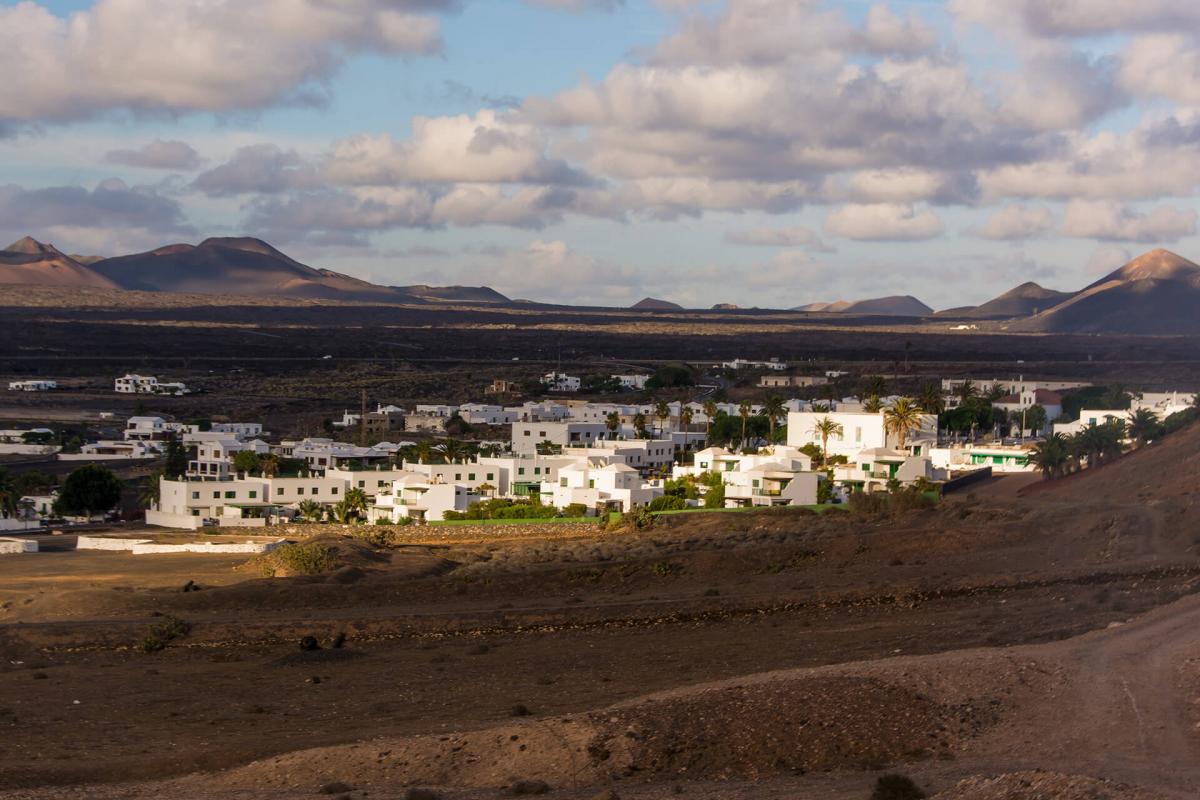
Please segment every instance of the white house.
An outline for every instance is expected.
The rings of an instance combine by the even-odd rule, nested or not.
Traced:
[[[753,454],[739,454],[720,447],[707,448],[696,453],[693,464],[676,466],[673,473],[676,478],[687,475],[698,476],[708,473],[719,474],[725,487],[726,507],[816,504],[819,484],[824,476],[812,471],[812,462],[809,456],[790,446],[777,445]]]
[[[673,464],[675,453],[675,443],[668,439],[619,439],[597,439],[590,442],[570,445],[562,450],[562,455],[601,461],[605,463],[619,463],[630,467],[644,474],[669,468]]]
[[[378,495],[368,511],[368,518],[372,523],[384,518],[396,523],[406,519],[430,522],[444,520],[446,511],[462,512],[467,510],[472,503],[481,499],[480,495],[467,486],[454,483],[434,483],[423,474],[407,473],[395,480],[390,493]]]
[[[1036,471],[1037,467],[1031,463],[1032,446],[968,444],[962,447],[933,448],[929,453],[934,467],[952,472],[961,472],[990,467],[994,473],[1015,473]]]
[[[588,446],[604,437],[607,433],[606,425],[600,423],[539,421],[535,422],[513,422],[511,439],[513,452],[519,454],[535,454],[540,443],[549,442],[557,447],[580,446]]]
[[[215,431],[193,431],[185,434],[182,441],[186,447],[195,447],[196,457],[188,461],[187,477],[218,479],[227,478],[233,470],[233,458],[241,451],[250,450],[262,456],[270,453],[270,446],[262,439],[246,439],[234,433]]]
[[[160,456],[160,450],[157,444],[150,442],[114,440],[101,440],[83,445],[79,453],[58,453],[57,459],[61,461],[94,461],[136,459],[152,459]]]
[[[27,429],[0,430],[0,454],[45,455],[55,453],[60,449],[54,441],[54,433],[51,429],[43,428]]]
[[[543,384],[549,391],[558,392],[578,392],[581,387],[581,379],[578,377],[556,372],[552,372],[543,376],[541,380]]]
[[[737,358],[731,361],[722,362],[721,369],[733,370],[750,369],[759,368],[774,371],[784,371],[788,368],[788,364],[779,360],[776,358],[772,358],[768,361],[756,361]]]
[[[614,463],[598,466],[584,459],[576,463],[558,470],[557,481],[544,482],[542,486],[542,501],[558,508],[565,508],[571,505],[582,505],[595,510],[616,509],[626,512],[649,504],[654,498],[662,495],[663,491],[661,485],[644,481],[638,471],[624,464]]]
[[[1053,434],[1074,435],[1089,427],[1101,425],[1111,422],[1127,423],[1129,421],[1130,411],[1121,409],[1082,409],[1080,413],[1080,418],[1072,422],[1060,423],[1054,423],[1053,428]]]
[[[26,380],[22,381],[15,381],[8,384],[9,391],[39,392],[54,390],[58,388],[57,382],[52,380]]]
[[[647,382],[651,376],[646,374],[626,374],[622,375],[612,375],[611,378],[617,380],[623,388],[637,391],[644,390]]]
[[[115,380],[114,389],[117,393],[130,394],[150,394],[182,396],[190,391],[185,384],[177,382],[160,382],[155,376],[146,376],[130,373]]]
[[[167,421],[160,417],[152,416],[132,416],[127,420],[123,436],[126,441],[136,441],[162,443],[168,440],[173,436],[184,436],[198,431],[198,427],[181,423]]]
[[[993,402],[993,407],[1001,409],[1014,415],[1019,416],[1035,405],[1040,406],[1046,411],[1045,422],[1037,431],[1032,432],[1036,434],[1049,430],[1051,422],[1063,414],[1062,395],[1058,392],[1046,389],[1031,389],[1027,388],[1018,393],[1008,395]]]
[[[469,403],[460,407],[459,414],[467,423],[474,425],[509,425],[519,420],[519,413],[515,410],[510,410],[501,406]]]
[[[828,451],[830,456],[843,456],[852,461],[863,449],[892,448],[898,444],[896,435],[886,433],[884,411],[873,413],[863,411],[807,412],[789,412],[787,426],[787,445],[798,448],[809,444],[822,445],[821,437],[815,430],[817,422],[827,417],[842,426],[842,433],[828,439]],[[921,414],[920,419],[920,428],[908,436],[905,449],[911,455],[924,455],[937,439],[937,415]]]

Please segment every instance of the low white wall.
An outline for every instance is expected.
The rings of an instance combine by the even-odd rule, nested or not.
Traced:
[[[155,458],[155,454],[150,454],[138,456],[125,454],[94,454],[94,455],[78,453],[67,454],[63,453],[59,453],[57,459],[61,461],[105,461],[128,460],[146,460]]]
[[[0,538],[0,555],[8,555],[26,553],[34,553],[38,552],[38,543],[34,541],[8,538]]]
[[[242,527],[246,528],[261,527],[266,527],[268,521],[264,518],[217,517],[218,523],[220,527]]]
[[[189,530],[200,530],[203,526],[203,518],[190,515],[176,514],[148,509],[145,513],[146,524],[158,526]]]
[[[83,550],[126,551],[131,551],[134,545],[149,543],[151,540],[141,539],[127,539],[79,535],[77,539],[76,549]]]
[[[20,520],[12,518],[0,518],[0,531],[16,531],[35,530],[41,528],[41,522],[38,520]]]
[[[29,455],[48,455],[57,452],[60,448],[57,446],[52,445],[17,443],[0,443],[0,454]]]
[[[85,536],[79,536],[76,549],[114,551],[127,551],[134,555],[186,553],[219,554],[258,554],[270,552],[283,543],[284,539],[268,542],[195,542],[179,544],[159,544],[149,539],[127,539]]]

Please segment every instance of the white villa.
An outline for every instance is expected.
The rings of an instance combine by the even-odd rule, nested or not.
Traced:
[[[816,505],[819,483],[825,476],[812,471],[811,457],[790,446],[776,445],[752,454],[740,454],[718,447],[712,447],[697,452],[692,466],[675,466],[673,477],[698,476],[707,473],[716,473],[720,475],[725,488],[725,506],[731,508],[745,506]]]
[[[620,463],[597,465],[585,459],[558,469],[557,481],[543,482],[541,492],[543,501],[562,509],[570,505],[583,505],[590,509],[608,509],[626,512],[647,505],[655,498],[664,494],[660,483],[645,482],[636,469]]]
[[[827,445],[830,456],[843,456],[852,461],[856,460],[859,453],[865,450],[895,447],[899,443],[895,435],[886,433],[884,411],[873,413],[863,411],[807,412],[789,412],[787,423],[787,445],[798,448],[811,444],[821,447],[822,443],[821,437],[816,431],[816,423],[827,417],[842,426],[842,434],[829,439]],[[904,449],[908,455],[925,455],[937,440],[937,415],[922,414],[920,418],[920,429],[909,435]]]
[[[58,388],[57,382],[52,380],[25,380],[10,382],[7,387],[11,391],[36,392],[41,392],[54,390]]]
[[[581,379],[578,377],[556,372],[552,372],[543,376],[541,381],[549,391],[569,393],[578,392],[581,387]]]
[[[177,382],[160,382],[156,376],[146,376],[130,373],[116,379],[114,385],[114,389],[117,393],[128,394],[150,394],[182,396],[190,391],[185,384]]]

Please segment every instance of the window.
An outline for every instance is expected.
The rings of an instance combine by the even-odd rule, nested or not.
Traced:
[[[522,432],[525,437],[529,437],[531,435],[531,431],[527,429]]]
[[[757,488],[761,485],[759,479],[753,479],[752,482],[752,487]]]
[[[283,487],[277,487],[276,492],[277,496],[281,496],[285,493],[283,492],[285,491]]]
[[[455,473],[455,481],[457,481],[461,480],[463,474],[459,473]]]
[[[364,488],[365,486],[365,481],[360,480],[358,483],[358,487],[360,488]]]
[[[468,473],[468,479],[469,481],[473,481],[477,478],[476,477],[475,473]]]
[[[541,468],[535,467],[534,472],[535,476],[541,474]]]
[[[594,479],[590,479],[589,482],[589,489],[594,489],[595,487],[595,483]]]
[[[257,497],[257,491],[255,490],[251,490],[248,494],[249,499],[256,499]]]
[[[214,491],[213,494],[213,499],[219,499],[220,497],[220,492]]]
[[[862,466],[862,471],[866,472],[870,472],[871,470],[871,464],[869,463],[864,463]]]
[[[199,499],[199,491],[193,491],[192,494],[192,499],[197,500]]]
[[[297,487],[297,496],[301,496],[305,494],[305,491],[303,487]]]
[[[494,479],[494,473],[487,473],[486,476],[486,480],[490,481]]]
[[[226,491],[224,494],[225,499],[236,499],[236,491]]]
[[[564,478],[560,478],[560,487],[566,487],[567,485],[567,480],[564,476]]]
[[[525,473],[525,469],[524,467],[520,467],[519,469],[518,467],[518,475],[524,475]]]
[[[337,487],[332,487],[330,491],[332,495],[337,495],[339,491]],[[314,487],[312,494],[316,495],[318,493],[318,489]]]

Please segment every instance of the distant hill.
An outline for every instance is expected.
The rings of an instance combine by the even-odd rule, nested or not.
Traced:
[[[790,310],[805,312],[839,312],[844,310],[852,304],[847,301],[835,301],[833,302],[816,302],[796,307]]]
[[[410,286],[392,286],[393,290],[420,300],[435,302],[456,302],[506,304],[514,302],[504,295],[489,287],[484,286],[480,287],[455,286],[437,287],[422,285],[412,285]]]
[[[1011,319],[1031,316],[1055,306],[1071,297],[1071,293],[1047,289],[1033,282],[1027,282],[977,307],[960,309],[952,309],[938,313],[943,315],[977,319]]]
[[[47,287],[71,287],[116,289],[117,285],[88,266],[61,252],[51,245],[42,243],[29,237],[25,237],[10,245],[0,252],[0,285],[33,285]]]
[[[933,314],[933,309],[914,297],[910,296],[890,296],[857,301],[841,309],[842,313],[851,314],[869,314],[899,316],[925,316]]]
[[[662,310],[683,310],[683,306],[672,302],[654,298],[647,297],[631,306],[631,310],[647,311]]]
[[[1045,332],[1193,335],[1200,334],[1200,265],[1167,250],[1156,249],[1138,257],[1051,308],[1011,325],[1010,330]]]
[[[738,304],[726,303],[717,303],[712,306],[712,310],[738,310],[739,308]]]

